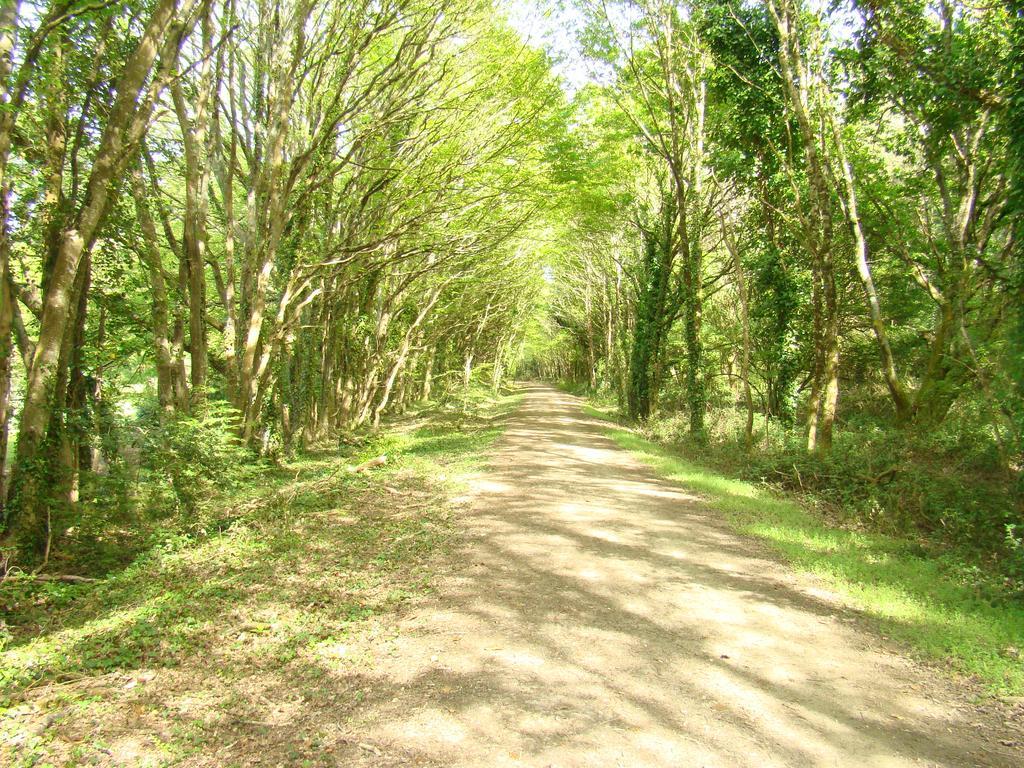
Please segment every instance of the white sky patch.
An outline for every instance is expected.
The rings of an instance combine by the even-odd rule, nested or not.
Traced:
[[[597,63],[586,59],[583,55],[579,41],[579,34],[586,22],[579,8],[557,0],[498,0],[499,7],[503,9],[510,24],[528,44],[544,49],[552,59],[554,72],[560,79],[562,87],[570,98],[588,83],[608,84],[612,78],[608,72],[601,72]],[[831,6],[828,0],[808,0],[808,7],[825,21],[831,42],[835,45],[849,44],[860,25],[859,18],[851,3],[842,1]],[[627,37],[631,22],[627,9],[612,6],[608,10],[616,21],[616,28]],[[626,42],[625,37],[619,42]]]
[[[553,61],[553,70],[560,79],[563,88],[570,97],[594,79],[582,54],[578,41],[578,34],[584,23],[582,14],[574,7],[560,7],[559,3],[548,0],[500,0],[500,5],[504,10],[510,24],[528,44],[545,49]]]

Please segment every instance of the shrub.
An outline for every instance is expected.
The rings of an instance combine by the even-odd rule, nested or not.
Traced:
[[[254,462],[253,454],[243,447],[238,438],[239,414],[225,402],[210,400],[198,411],[189,415],[179,415],[165,422],[143,430],[140,465],[145,475],[144,484],[149,487],[149,506],[156,509],[172,506],[176,511],[194,514],[199,508],[204,498],[208,498],[214,491],[230,491],[238,487],[251,472]]]
[[[869,418],[845,422],[837,432],[831,453],[825,456],[807,454],[801,429],[784,430],[774,425],[766,436],[763,420],[758,418],[754,450],[747,451],[742,447],[741,432],[744,415],[740,409],[719,409],[708,416],[709,443],[703,446],[688,439],[686,414],[678,412],[658,416],[643,427],[646,435],[659,442],[672,444],[693,458],[721,467],[743,478],[806,494],[824,511],[844,525],[920,537],[939,545],[973,551],[972,559],[995,567],[985,568],[1013,582],[1014,590],[1024,585],[1024,510],[1018,486],[1000,455],[992,435],[966,410],[955,414],[939,429],[927,432],[886,426],[882,420]]]

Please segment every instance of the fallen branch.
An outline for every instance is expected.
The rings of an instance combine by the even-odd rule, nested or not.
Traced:
[[[37,573],[34,578],[38,582],[65,582],[69,584],[94,584],[100,580],[97,579],[90,579],[87,577],[78,577],[73,573]]]
[[[353,473],[357,474],[365,472],[373,468],[385,465],[387,462],[387,455],[382,455],[368,460],[350,470]]]
[[[899,466],[892,466],[874,477],[864,477],[865,480],[872,485],[877,485],[883,482],[891,482],[895,477],[899,470]]]

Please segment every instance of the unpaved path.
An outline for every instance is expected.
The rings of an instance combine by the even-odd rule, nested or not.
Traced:
[[[753,543],[730,532],[685,489],[663,481],[603,436],[601,426],[585,418],[576,399],[545,387],[531,386],[476,486],[463,526],[469,530],[457,562],[434,596],[405,618],[387,654],[378,658],[367,680],[368,701],[350,724],[348,759],[356,765],[577,766],[1023,766],[1021,732],[995,709],[979,713],[952,682],[899,656],[810,579],[791,574]]]

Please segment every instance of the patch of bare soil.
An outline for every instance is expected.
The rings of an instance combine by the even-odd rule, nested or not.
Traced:
[[[493,452],[489,470],[476,478],[469,508],[458,524],[466,529],[465,540],[437,593],[400,620],[384,653],[374,654],[361,674],[371,699],[350,714],[338,764],[353,766],[893,766],[1024,766],[1024,731],[1010,707],[972,704],[971,690],[905,658],[811,578],[793,574],[753,542],[733,534],[686,489],[660,479],[604,436],[601,425],[585,418],[575,397],[534,385]]]

